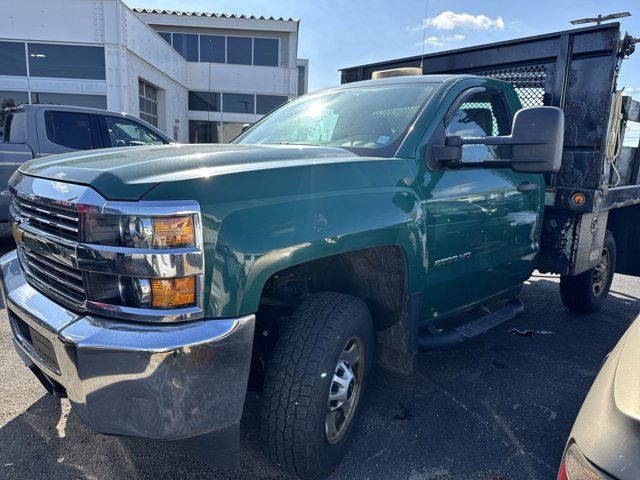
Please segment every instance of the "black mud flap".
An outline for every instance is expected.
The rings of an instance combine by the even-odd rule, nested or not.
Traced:
[[[377,333],[377,361],[383,367],[394,372],[408,375],[412,375],[415,371],[416,356],[418,351],[417,339],[418,335],[418,326],[422,303],[422,293],[414,293],[409,295],[406,311],[398,322],[387,329]]]

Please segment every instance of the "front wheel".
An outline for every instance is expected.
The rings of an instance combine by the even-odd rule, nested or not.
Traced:
[[[597,266],[577,276],[561,276],[560,287],[561,298],[565,306],[576,313],[591,313],[600,309],[607,298],[614,276],[616,261],[616,247],[614,238],[611,232],[607,231],[605,235],[604,243],[600,261]]]
[[[353,432],[353,428],[373,362],[374,340],[372,324],[367,306],[359,299],[343,294],[327,292],[313,295],[302,302],[282,328],[276,347],[269,361],[262,394],[261,431],[272,461],[289,473],[303,479],[316,479],[324,476],[339,463],[348,448]]]

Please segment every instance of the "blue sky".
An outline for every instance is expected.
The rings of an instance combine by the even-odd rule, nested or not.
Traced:
[[[336,85],[340,82],[339,68],[421,53],[423,33],[426,37],[425,52],[432,52],[557,31],[572,28],[568,20],[628,10],[633,16],[621,20],[622,28],[636,37],[640,37],[640,2],[636,0],[581,0],[554,0],[518,1],[428,0],[428,19],[425,23],[425,0],[162,0],[124,0],[130,6],[170,9],[189,11],[200,11],[300,18],[299,58],[309,58],[309,91]],[[637,52],[623,63],[619,84],[626,87],[626,91],[640,101],[640,43]]]

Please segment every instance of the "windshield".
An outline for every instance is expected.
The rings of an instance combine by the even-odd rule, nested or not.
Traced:
[[[436,84],[422,83],[398,84],[347,88],[334,90],[307,95],[286,104],[262,120],[237,138],[233,143],[246,144],[289,144],[343,147],[359,155],[382,156],[393,156],[417,114],[436,88]]]

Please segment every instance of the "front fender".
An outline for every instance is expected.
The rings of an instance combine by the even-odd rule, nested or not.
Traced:
[[[179,192],[182,199],[197,199],[200,203],[203,214],[205,253],[206,315],[210,317],[228,317],[257,311],[264,283],[275,273],[285,268],[321,258],[361,249],[396,244],[403,249],[407,260],[408,284],[410,291],[414,291],[424,284],[424,234],[415,160],[391,159],[373,159],[345,163],[306,166],[219,176],[212,179],[192,180],[178,188],[176,184],[186,182],[171,182],[155,188],[145,199],[174,198]]]

